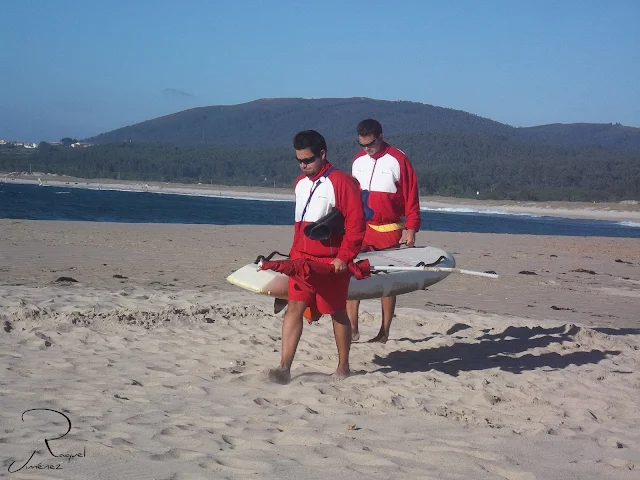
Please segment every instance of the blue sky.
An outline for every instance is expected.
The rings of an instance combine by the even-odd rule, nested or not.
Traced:
[[[0,52],[0,139],[25,141],[58,140],[65,136],[81,138],[196,106],[241,103],[264,97],[300,97],[309,98],[362,96],[390,100],[408,100],[467,111],[515,126],[579,122],[614,122],[640,127],[640,0],[564,1],[331,1],[161,1],[4,0],[1,5]]]

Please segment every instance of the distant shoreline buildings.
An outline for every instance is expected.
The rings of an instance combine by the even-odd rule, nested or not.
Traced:
[[[37,149],[39,146],[39,144],[26,142],[6,141],[0,138],[0,146],[4,146],[10,148],[16,148]],[[58,145],[66,146],[74,148],[86,148],[92,146],[93,144],[78,142],[77,141],[72,143],[58,142],[39,142],[41,143],[45,143],[49,145],[60,146]]]
[[[8,142],[2,139],[0,139],[0,144],[1,146],[14,147],[20,147],[30,149],[34,149],[39,147],[36,143],[20,142],[14,142],[10,141]]]

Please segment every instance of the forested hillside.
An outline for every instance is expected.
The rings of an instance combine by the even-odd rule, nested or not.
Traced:
[[[69,137],[59,145],[42,144],[35,150],[0,147],[0,171],[36,171],[71,175],[77,177],[242,185],[289,186],[299,172],[291,144],[293,134],[304,129],[316,129],[326,137],[329,145],[329,158],[337,166],[349,171],[352,157],[358,150],[355,129],[361,119],[372,117],[383,123],[385,139],[408,154],[417,171],[422,194],[496,199],[610,201],[640,198],[640,129],[616,124],[557,124],[526,128],[517,128],[462,111],[405,101],[387,101],[364,98],[326,99],[265,99],[238,105],[201,107],[180,112],[102,134],[87,141],[94,144],[87,148],[72,148],[73,139]]]
[[[430,133],[391,135],[389,141],[406,152],[418,172],[421,194],[497,199],[599,201],[609,200],[640,199],[640,151],[633,149],[608,149],[594,146],[562,147],[522,142],[495,135]],[[82,148],[75,148],[41,143],[38,149],[30,151],[0,148],[0,172],[33,171],[64,174],[87,178],[103,178],[194,183],[198,182],[234,185],[290,186],[299,171],[292,146],[257,146],[175,145],[164,143],[121,142]],[[351,158],[358,148],[354,140],[329,143],[329,159],[338,167],[349,170]]]

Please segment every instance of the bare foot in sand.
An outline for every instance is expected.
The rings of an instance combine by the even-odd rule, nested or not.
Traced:
[[[337,369],[331,376],[333,380],[339,381],[343,380],[347,378],[351,375],[351,373],[349,369],[341,370],[342,369]]]
[[[268,379],[270,382],[285,385],[289,383],[291,379],[290,369],[281,366],[276,368],[268,370]]]
[[[366,343],[379,343],[386,344],[388,340],[388,335],[386,335],[382,332],[379,333],[373,338],[367,341],[369,342]]]

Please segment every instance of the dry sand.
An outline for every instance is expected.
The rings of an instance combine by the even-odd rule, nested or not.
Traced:
[[[442,247],[454,254],[461,268],[498,271],[498,281],[455,274],[426,291],[401,296],[388,344],[353,344],[350,364],[357,374],[338,383],[329,376],[338,361],[328,318],[304,329],[290,386],[269,385],[263,372],[279,362],[281,316],[273,314],[271,301],[227,284],[223,279],[234,269],[271,250],[287,251],[292,236],[289,227],[123,224],[0,220],[0,401],[0,475],[8,478],[121,479],[328,479],[638,479],[640,472],[640,240],[420,232],[417,243]],[[377,300],[362,302],[362,339],[375,335],[380,319]]]

